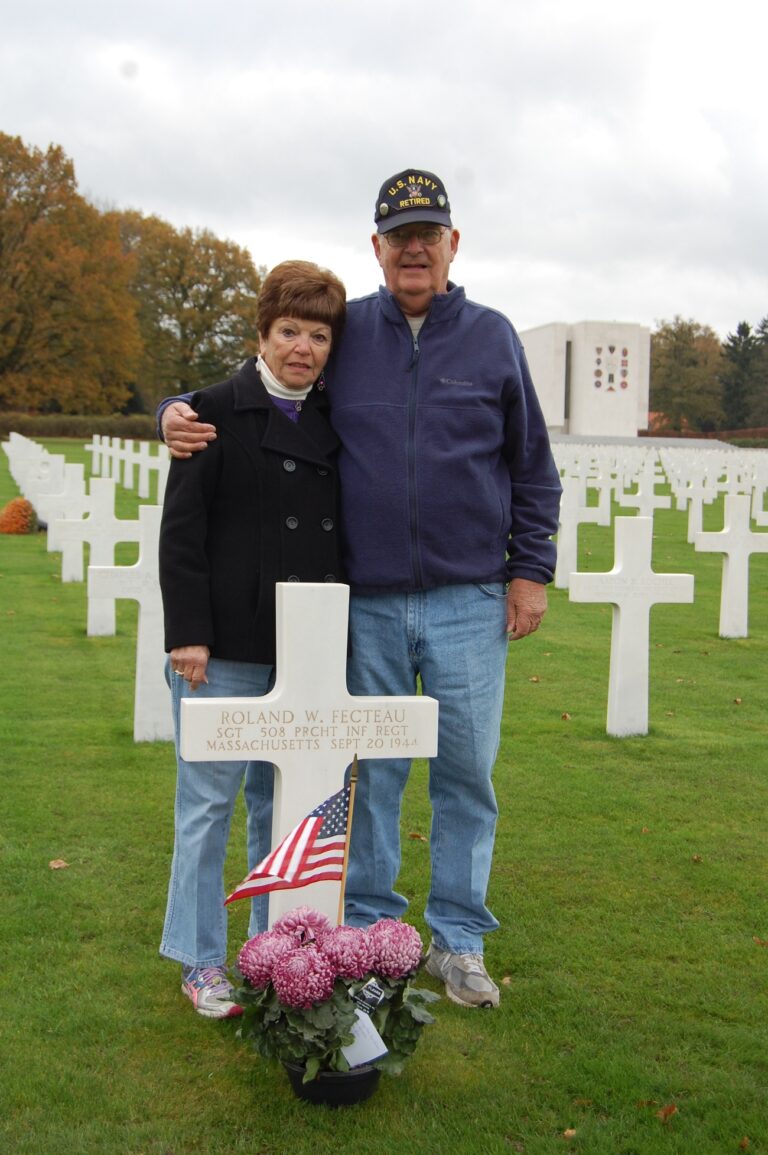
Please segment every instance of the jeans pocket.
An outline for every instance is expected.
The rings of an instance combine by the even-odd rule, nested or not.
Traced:
[[[482,592],[483,594],[492,598],[506,598],[506,587],[504,582],[497,582],[496,583],[486,584],[477,583],[476,588]]]

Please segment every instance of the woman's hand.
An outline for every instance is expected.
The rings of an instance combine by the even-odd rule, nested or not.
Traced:
[[[195,645],[173,648],[170,654],[171,669],[174,675],[181,676],[189,683],[190,688],[193,692],[203,683],[207,684],[208,680],[205,673],[210,655],[210,649],[206,646]]]

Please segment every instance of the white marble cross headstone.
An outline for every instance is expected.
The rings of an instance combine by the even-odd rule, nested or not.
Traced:
[[[671,497],[667,495],[656,494],[656,484],[663,479],[659,477],[656,471],[656,457],[649,454],[637,479],[637,489],[635,493],[617,492],[616,499],[618,504],[625,508],[637,508],[639,516],[653,517],[655,509],[666,509],[671,507]]]
[[[108,478],[92,478],[89,483],[89,491],[85,498],[83,515],[79,516],[71,515],[59,519],[53,523],[55,546],[62,554],[62,582],[81,582],[84,577],[84,547],[87,543],[90,549],[89,562],[95,565],[110,565],[114,563],[114,536],[101,532],[107,525],[116,520],[114,512],[115,498],[115,482]],[[111,628],[103,630],[104,634],[114,634],[114,614],[112,610]],[[136,526],[136,536],[131,540],[138,540],[138,522],[125,523]],[[89,636],[99,633],[99,629],[89,630]]]
[[[582,479],[567,475],[562,478],[562,491],[559,514],[559,523],[557,539],[557,558],[554,582],[556,588],[567,588],[571,572],[575,571],[578,561],[578,530],[581,523],[592,523],[602,525],[610,525],[610,486],[602,486],[599,491],[599,503],[596,507],[587,505],[586,496],[586,487]]]
[[[748,637],[749,579],[749,561],[752,553],[768,553],[768,533],[753,532],[750,527],[750,515],[751,497],[747,495],[725,495],[724,530],[717,532],[699,532],[695,539],[695,549],[700,552],[718,552],[723,554],[719,631],[719,635],[726,638]]]
[[[355,754],[362,758],[435,756],[437,748],[437,701],[429,697],[352,697],[347,690],[346,673],[349,587],[341,584],[305,583],[277,583],[276,685],[265,697],[183,700],[181,706],[181,753],[186,760],[266,760],[276,766],[272,834],[273,847],[319,804],[342,788],[346,770]],[[270,896],[270,924],[285,911],[306,903],[324,912],[334,924],[338,921],[339,882],[319,882],[300,890],[274,891]]]
[[[164,674],[165,657],[162,602],[158,574],[158,544],[162,506],[144,505],[139,508],[140,549],[138,562],[131,566],[103,567],[88,566],[88,597],[136,600],[139,604],[135,673],[134,722],[134,741],[170,740],[173,736],[170,696]]]
[[[643,735],[648,731],[649,615],[653,604],[693,602],[695,578],[688,574],[656,574],[651,567],[653,518],[648,517],[620,518],[615,519],[615,557],[613,570],[602,573],[573,573],[570,578],[569,597],[574,602],[613,603],[613,614],[607,719],[607,733],[617,736]]]

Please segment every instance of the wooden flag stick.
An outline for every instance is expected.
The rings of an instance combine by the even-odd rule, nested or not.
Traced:
[[[348,860],[356,787],[358,779],[358,759],[355,753],[350,771],[350,790],[343,863],[340,891],[339,906],[337,920],[338,926],[344,923],[345,890],[346,884]]]

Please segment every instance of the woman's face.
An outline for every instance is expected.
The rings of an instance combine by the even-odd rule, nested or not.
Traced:
[[[260,353],[271,371],[281,384],[290,389],[305,389],[317,379],[325,365],[331,350],[332,336],[331,327],[324,323],[280,316],[272,324],[266,337],[260,337]]]

